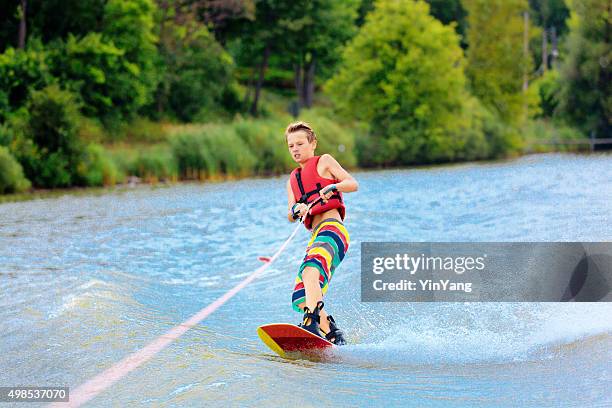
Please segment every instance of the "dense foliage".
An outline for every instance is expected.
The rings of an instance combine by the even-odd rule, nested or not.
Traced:
[[[568,55],[561,72],[561,89],[559,93],[559,113],[571,123],[586,132],[592,132],[599,137],[612,137],[612,3],[608,0],[585,0],[573,2],[570,24],[571,31],[568,41]]]
[[[288,122],[298,117],[309,121],[321,132],[320,149],[334,154],[346,166],[385,166],[502,157],[528,150],[537,142],[588,136],[611,138],[612,104],[610,27],[612,14],[608,0],[59,0],[0,0],[0,193],[19,191],[29,187],[59,187],[79,185],[109,185],[127,180],[128,174],[149,180],[280,173],[290,167],[281,133]]]
[[[522,14],[527,10],[527,0],[464,0],[468,13],[468,41],[470,45],[467,52],[468,64],[466,72],[470,81],[472,92],[488,107],[494,110],[506,121],[517,123],[524,121],[527,102],[523,87],[526,80],[525,75],[532,70],[532,61],[523,49],[524,37],[524,18]],[[499,40],[492,41],[493,37]]]
[[[484,158],[489,151],[483,131],[484,110],[476,100],[471,99],[467,91],[464,71],[465,60],[456,32],[430,16],[428,7],[424,2],[404,1],[379,1],[356,37],[346,48],[342,67],[328,83],[328,89],[336,104],[345,114],[367,122],[376,138],[363,143],[361,158],[364,164],[401,164],[446,161],[458,158]]]
[[[27,105],[28,116],[15,143],[15,151],[18,158],[24,167],[25,174],[36,186],[57,187],[63,187],[82,183],[79,179],[77,169],[84,151],[84,147],[78,137],[79,112],[77,103],[73,94],[62,90],[56,85],[52,85],[32,93]]]

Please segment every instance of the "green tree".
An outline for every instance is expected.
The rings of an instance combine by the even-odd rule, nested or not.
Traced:
[[[287,49],[287,17],[294,6],[292,0],[261,0],[256,2],[255,13],[255,18],[242,25],[240,37],[240,60],[253,67],[253,76],[249,82],[249,88],[253,86],[253,96],[250,102],[250,113],[257,116],[259,109],[259,102],[266,72],[269,66],[270,58],[273,53]],[[250,90],[245,97],[250,98]]]
[[[170,22],[166,23],[163,37],[160,42],[160,53],[164,62],[163,75],[156,96],[156,110],[159,115],[168,114],[186,122],[196,120],[204,120],[216,111],[230,107],[224,106],[224,97],[234,91],[235,81],[232,76],[234,66],[232,58],[215,40],[211,33],[203,26],[195,21],[183,22],[180,26]]]
[[[247,21],[252,21],[255,16],[255,7],[256,0],[184,0],[180,3],[187,5],[187,9],[195,15],[199,21],[200,21],[214,33],[216,39],[224,46],[228,39],[236,35],[236,29]],[[167,4],[168,0],[157,0]]]
[[[151,107],[151,115],[158,117],[169,116],[183,121],[206,120],[212,117],[226,116],[243,108],[238,93],[237,81],[233,78],[234,70],[234,63],[232,59],[207,27],[212,26],[224,35],[229,35],[231,22],[247,15],[251,0],[227,1],[183,0],[159,0],[158,24],[159,37],[158,50],[161,61],[160,67],[161,77],[155,96],[155,105]]]
[[[90,31],[100,30],[105,0],[31,0],[27,1],[5,0],[0,0],[0,52],[4,51],[5,47],[18,46],[18,36],[23,16],[24,40],[27,45],[28,38],[37,38],[42,40],[45,44],[53,40],[65,40],[69,34],[79,37],[86,35]],[[26,13],[21,12],[25,5]]]
[[[472,92],[490,109],[499,114],[502,119],[509,123],[518,124],[525,120],[526,107],[529,102],[528,95],[523,89],[526,73],[530,74],[533,69],[533,62],[529,54],[524,52],[524,22],[523,13],[528,10],[527,0],[463,0],[468,13],[468,29],[467,38],[469,46],[467,53],[468,62],[466,73],[470,82]],[[529,30],[533,35],[535,30]]]
[[[533,18],[536,24],[545,28],[555,28],[557,35],[562,36],[566,34],[568,29],[566,21],[569,17],[569,10],[566,4],[565,0],[529,0],[530,7],[533,12]]]
[[[454,23],[457,33],[462,36],[462,46],[466,45],[463,37],[465,36],[467,22],[466,20],[467,14],[461,3],[461,0],[425,0],[430,6],[430,14],[446,25]],[[375,0],[361,0],[361,3],[358,9],[358,17],[356,22],[359,27],[365,22],[365,16],[374,9]]]
[[[355,32],[354,22],[357,17],[358,0],[353,0],[340,2],[331,0],[262,0],[255,3],[255,19],[243,23],[239,38],[228,45],[233,51],[240,66],[248,66],[253,67],[248,87],[254,89],[246,94],[251,105],[250,112],[257,115],[260,96],[267,70],[271,67],[286,71],[293,70],[294,84],[302,105],[311,106],[316,87],[315,82],[317,76],[329,76],[339,57],[339,49]]]
[[[20,22],[19,17],[20,17],[19,13],[20,3],[14,0],[0,0],[0,52],[4,52],[7,48],[11,47],[16,48],[18,44],[18,34]]]
[[[54,79],[47,61],[48,57],[47,52],[40,41],[29,41],[25,49],[7,48],[0,56],[0,123],[4,122],[10,113],[24,106],[31,91],[40,89],[53,82]]]
[[[530,18],[541,32],[541,38],[532,38],[530,45],[530,49],[532,53],[535,67],[538,67],[538,74],[545,74],[549,68],[557,69],[557,60],[559,56],[559,38],[567,33],[567,26],[566,21],[569,16],[569,11],[564,0],[529,0],[530,10]]]
[[[145,106],[151,103],[158,82],[156,38],[153,34],[153,17],[156,7],[148,0],[128,0],[124,1],[110,0],[105,5],[101,32],[92,31],[81,37],[69,34],[65,41],[55,40],[46,46],[50,51],[53,73],[65,87],[80,95],[82,110],[85,115],[100,119],[106,126],[117,126],[121,121],[131,119]]]
[[[154,21],[157,10],[155,3],[151,0],[108,0],[104,9],[103,29],[102,31],[105,42],[110,42],[124,52],[123,58],[130,64],[130,68],[136,76],[137,85],[133,88],[133,111],[136,111],[153,100],[153,93],[156,89],[159,81],[159,74],[155,64],[159,62],[156,49],[157,38],[154,33]]]
[[[429,6],[422,1],[402,0],[386,0],[376,2],[375,9],[370,13],[358,34],[346,47],[340,71],[327,83],[326,87],[337,107],[346,114],[369,123],[373,137],[362,143],[361,151],[366,150],[369,156],[364,161],[369,164],[392,164],[452,160],[456,156],[456,152],[467,144],[462,135],[455,132],[456,124],[470,121],[465,103],[469,98],[465,89],[464,58],[458,36],[452,28],[443,24],[429,15]]]
[[[570,31],[567,48],[568,52],[567,58],[561,70],[561,88],[559,98],[559,113],[570,122],[586,133],[595,132],[597,137],[612,137],[612,47],[611,43],[612,25],[612,3],[608,0],[585,0],[575,2],[571,8]]]
[[[357,28],[354,22],[357,17],[359,1],[355,0],[347,0],[340,2],[333,0],[303,0],[293,2],[293,6],[281,24],[286,28],[287,46],[283,53],[292,61],[294,73],[294,81],[300,105],[308,107],[312,107],[315,90],[315,82],[318,71],[321,75],[327,78],[340,59],[341,48],[355,33]]]
[[[358,13],[357,18],[355,22],[358,27],[361,27],[365,22],[367,14],[371,12],[374,8],[374,0],[361,0],[358,10]]]
[[[30,90],[37,90],[55,81],[54,76],[65,87],[77,93],[83,103],[82,108],[85,114],[101,119],[106,124],[113,124],[132,117],[144,106],[150,103],[158,81],[156,39],[153,33],[156,8],[150,0],[68,0],[64,2],[51,0],[43,2],[28,2],[28,35],[43,39],[45,43],[28,41],[24,52],[7,49],[0,61],[0,71],[7,71],[0,79],[0,106],[2,113],[19,108],[24,102]],[[0,30],[0,38],[6,34],[4,30]]]
[[[464,48],[468,45],[465,40],[465,36],[467,25],[467,13],[460,0],[426,0],[430,7],[430,13],[444,24],[447,25],[454,23],[456,31],[461,37],[461,43]]]
[[[55,40],[64,40],[71,34],[78,37],[82,37],[91,31],[99,31],[101,27],[106,0],[43,0],[45,1],[30,0],[28,3],[28,29],[29,35],[40,38],[45,43]]]
[[[70,34],[66,42],[57,41],[49,45],[54,76],[60,78],[60,83],[77,94],[83,103],[81,108],[83,113],[88,116],[98,118],[108,125],[115,124],[125,118],[131,117],[144,104],[146,100],[139,69],[137,65],[129,62],[124,56],[125,52],[110,42],[105,41],[100,33],[92,32],[84,37],[78,39]]]

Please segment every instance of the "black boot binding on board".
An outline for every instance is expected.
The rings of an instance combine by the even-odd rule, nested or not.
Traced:
[[[321,334],[319,325],[320,323],[320,311],[323,307],[324,303],[320,300],[312,313],[308,307],[304,307],[305,312],[303,318],[302,323],[297,326],[300,327],[320,337],[324,336]]]
[[[328,315],[327,319],[328,319],[330,330],[325,336],[326,339],[334,344],[339,346],[342,345],[346,345],[346,340],[344,339],[344,335],[342,331],[336,326],[335,321],[331,315]]]

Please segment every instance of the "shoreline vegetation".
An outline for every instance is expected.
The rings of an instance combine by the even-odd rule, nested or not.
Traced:
[[[543,120],[530,122],[518,145],[498,156],[421,161],[414,160],[410,163],[368,164],[364,158],[372,150],[364,141],[368,136],[367,124],[356,122],[340,124],[331,119],[336,115],[325,100],[310,110],[304,110],[296,120],[284,110],[291,100],[276,93],[264,93],[262,104],[267,113],[263,118],[243,118],[238,115],[229,123],[218,122],[182,124],[158,122],[138,118],[114,136],[107,135],[104,129],[87,120],[79,123],[78,138],[87,144],[86,159],[90,176],[88,184],[49,188],[32,187],[30,183],[22,190],[0,194],[0,203],[13,202],[75,194],[103,194],[109,191],[128,191],[137,186],[145,185],[159,187],[188,182],[219,182],[249,178],[270,177],[288,174],[295,166],[287,152],[282,132],[288,123],[299,119],[312,123],[318,136],[319,144],[317,154],[331,153],[347,168],[353,170],[405,169],[457,164],[496,162],[529,154],[557,152],[582,152],[585,146],[575,145],[559,146],[549,143],[560,138],[577,140],[583,137],[570,128],[560,134],[559,128]]]
[[[294,167],[283,136],[287,124],[300,119],[313,125],[319,139],[317,154],[330,153],[348,169],[387,168],[500,159],[536,152],[595,150],[595,139],[604,144],[610,142],[610,71],[612,64],[605,64],[609,42],[609,4],[602,0],[584,0],[587,7],[563,0],[358,0],[313,2],[240,0],[235,2],[136,0],[82,0],[79,7],[64,6],[59,0],[35,2],[11,2],[0,26],[0,196],[39,190],[123,185],[138,180],[151,184],[189,180],[205,181],[286,174]]]
[[[183,179],[175,178],[161,179],[157,178],[143,179],[136,176],[128,176],[124,182],[112,185],[92,186],[75,186],[59,188],[30,188],[26,191],[4,194],[0,194],[0,204],[29,201],[40,199],[59,198],[69,195],[80,196],[98,196],[113,193],[120,193],[133,191],[140,188],[149,189],[165,188],[180,185],[200,185],[208,183],[219,183],[249,179],[262,179],[283,176],[287,173],[272,173],[268,174],[249,174],[240,176],[227,174],[204,179]],[[354,167],[350,170],[362,172],[388,170],[418,170],[450,167],[475,164],[482,165],[509,162],[530,155],[557,153],[582,154],[593,154],[584,149],[561,150],[557,149],[544,151],[530,152],[514,156],[494,159],[486,159],[470,161],[461,161],[385,167]],[[602,151],[594,154],[610,154],[610,152]]]

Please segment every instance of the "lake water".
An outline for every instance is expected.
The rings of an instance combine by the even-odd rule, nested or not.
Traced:
[[[290,309],[291,289],[309,234],[302,229],[279,259],[259,278],[198,325],[153,358],[90,401],[87,406],[400,406],[612,406],[612,305],[605,303],[360,303],[360,241],[611,241],[612,155],[532,155],[504,162],[354,173],[361,186],[359,192],[345,196],[348,210],[345,223],[353,239],[347,256],[331,282],[325,305],[348,336],[349,345],[338,349],[330,363],[280,359],[257,338],[256,327],[269,322],[298,322],[301,316]],[[65,385],[75,388],[201,310],[260,266],[257,256],[273,254],[295,227],[286,221],[285,177],[202,184],[184,184],[161,188],[142,187],[100,195],[73,195],[0,205],[0,386]]]

